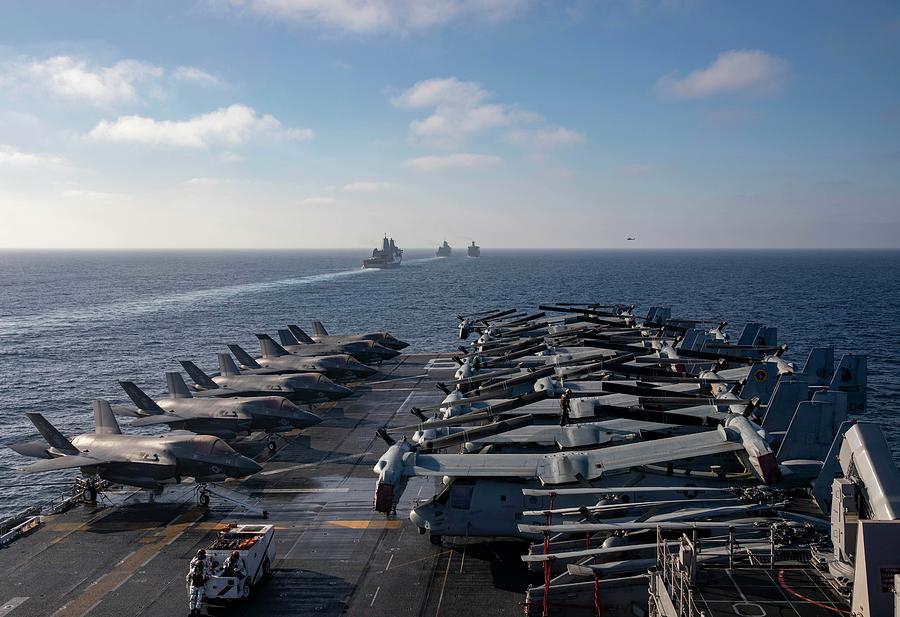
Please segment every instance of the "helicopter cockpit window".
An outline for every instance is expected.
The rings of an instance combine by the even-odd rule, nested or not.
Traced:
[[[470,508],[474,486],[470,485],[459,485],[455,484],[450,486],[450,504],[451,508],[468,510]]]

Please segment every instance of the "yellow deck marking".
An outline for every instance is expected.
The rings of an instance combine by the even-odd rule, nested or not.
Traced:
[[[161,529],[152,542],[144,544],[125,557],[108,572],[89,585],[83,592],[54,613],[52,617],[82,617],[92,610],[109,594],[129,580],[134,573],[160,554],[161,549],[174,541],[194,525],[204,514],[203,509],[195,508],[177,518]]]
[[[328,525],[346,528],[357,529],[395,529],[400,527],[403,522],[399,520],[331,520],[326,522]]]

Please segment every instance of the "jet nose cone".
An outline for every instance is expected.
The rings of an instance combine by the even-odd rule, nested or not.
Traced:
[[[391,359],[401,355],[401,352],[396,350],[387,348],[382,346],[378,351],[378,355],[383,359]]]
[[[396,350],[401,350],[407,348],[410,344],[401,340],[391,337],[382,341],[381,340],[381,344],[386,347]]]
[[[324,420],[320,416],[306,411],[298,410],[295,417],[291,419],[291,424],[297,428],[306,428],[320,423]]]
[[[261,466],[253,460],[243,455],[237,455],[233,465],[236,471],[236,477],[246,477],[257,473],[262,470]]]
[[[351,372],[354,376],[364,378],[375,374],[377,370],[359,361],[352,358],[348,358],[345,368],[348,372]]]
[[[349,397],[353,394],[353,390],[344,386],[337,384],[332,384],[332,388],[330,391],[331,396],[336,399],[341,399]]]
[[[326,377],[323,376],[319,376],[317,384],[318,384],[318,390],[332,400],[335,400],[345,398],[353,394],[352,390],[344,386],[335,383]]]
[[[359,366],[354,369],[355,373],[360,377],[364,378],[369,377],[376,374],[377,370],[365,364],[359,363]]]

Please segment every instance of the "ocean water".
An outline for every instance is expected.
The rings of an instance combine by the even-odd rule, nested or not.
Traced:
[[[23,412],[41,411],[65,434],[73,436],[92,427],[91,398],[128,402],[115,381],[130,378],[153,395],[164,392],[163,371],[178,368],[178,359],[194,359],[204,369],[215,370],[215,353],[234,341],[255,352],[258,348],[254,333],[295,323],[306,329],[311,319],[321,319],[332,332],[386,329],[412,344],[410,351],[450,350],[456,347],[456,313],[498,307],[534,308],[544,302],[636,303],[639,312],[654,304],[671,305],[678,317],[727,319],[735,335],[746,321],[756,321],[778,326],[780,341],[790,344],[788,358],[802,364],[809,349],[816,344],[833,344],[837,351],[869,354],[869,396],[864,418],[882,422],[896,457],[900,461],[900,419],[895,418],[895,402],[900,396],[900,251],[499,251],[485,248],[480,259],[433,257],[433,250],[408,250],[402,268],[386,271],[360,269],[365,251],[116,252],[0,251],[0,517],[65,490],[72,474],[21,475],[10,468],[26,461],[4,445],[37,436]]]

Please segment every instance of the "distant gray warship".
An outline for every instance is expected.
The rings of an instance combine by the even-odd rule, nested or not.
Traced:
[[[468,248],[468,257],[480,257],[480,246],[477,246],[473,240],[471,244]]]
[[[452,252],[452,247],[448,244],[446,240],[445,240],[442,245],[438,248],[436,252],[436,256],[441,257],[450,257]]]
[[[402,260],[403,250],[396,246],[393,239],[386,236],[383,238],[382,249],[373,249],[372,257],[365,259],[363,263],[364,268],[390,268],[399,266]]]

